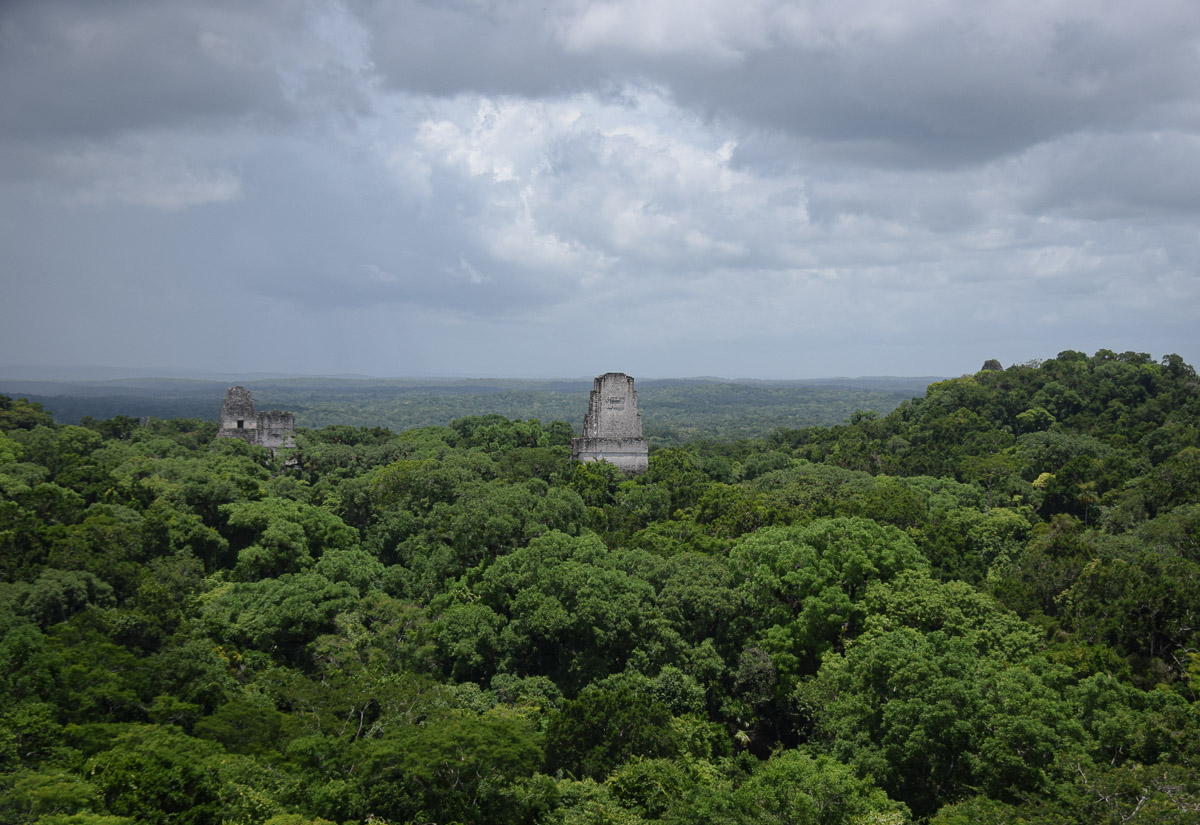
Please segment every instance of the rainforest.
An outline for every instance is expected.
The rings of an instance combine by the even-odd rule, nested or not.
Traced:
[[[216,420],[86,416],[64,425],[38,402],[0,395],[0,822],[16,825],[334,825],[798,823],[802,825],[1185,823],[1200,822],[1200,379],[1179,355],[1081,351],[934,383],[885,414],[860,409],[835,426],[776,427],[755,438],[723,408],[719,432],[688,425],[686,408],[652,446],[647,473],[627,478],[609,464],[570,461],[574,422],[482,412],[406,429],[334,424],[298,430],[294,448],[276,451],[216,436]]]

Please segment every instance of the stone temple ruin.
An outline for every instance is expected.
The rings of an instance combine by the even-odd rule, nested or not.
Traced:
[[[642,473],[648,468],[648,445],[642,434],[641,417],[637,407],[637,398],[633,378],[623,373],[611,372],[595,378],[589,401],[589,409],[584,418],[582,437],[572,439],[572,459],[583,462],[603,460],[613,464],[625,473]]]
[[[249,390],[241,386],[228,388],[221,412],[221,425],[217,438],[239,438],[249,443],[269,447],[273,452],[276,447],[293,447],[294,418],[292,413],[275,410],[256,413],[252,396]]]

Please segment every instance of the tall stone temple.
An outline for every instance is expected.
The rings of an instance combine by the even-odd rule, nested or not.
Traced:
[[[292,438],[294,434],[294,418],[292,413],[275,410],[267,412],[256,412],[251,392],[242,386],[235,386],[228,389],[221,411],[221,425],[217,438],[239,438],[249,443],[264,446],[273,450],[278,447],[289,447],[293,445]]]
[[[589,408],[584,418],[583,435],[572,440],[572,459],[583,462],[603,460],[613,464],[625,473],[642,473],[648,468],[648,445],[642,434],[641,420],[633,378],[623,373],[609,372],[595,378],[589,401]]]

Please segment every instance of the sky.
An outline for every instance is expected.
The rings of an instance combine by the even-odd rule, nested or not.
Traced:
[[[972,374],[992,357],[1007,365],[1071,350],[1200,355],[1200,4],[1192,0],[800,0],[468,0],[317,2],[298,0],[5,0],[0,19],[0,367],[89,365],[162,371],[501,377],[589,376],[612,370],[643,377],[715,376],[773,378]]]

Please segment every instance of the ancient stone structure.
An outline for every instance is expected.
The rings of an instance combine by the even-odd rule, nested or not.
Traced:
[[[584,418],[583,436],[572,440],[572,459],[583,462],[603,460],[613,464],[626,473],[642,473],[648,468],[648,445],[642,434],[641,417],[637,407],[637,398],[633,378],[623,373],[610,372],[595,378],[589,401],[589,409]]]
[[[292,413],[275,410],[256,413],[252,396],[249,390],[240,385],[228,389],[221,411],[221,425],[217,438],[237,438],[272,449],[293,446],[294,420]]]

